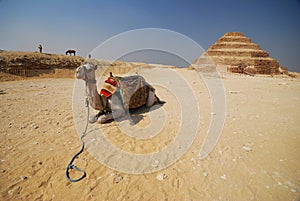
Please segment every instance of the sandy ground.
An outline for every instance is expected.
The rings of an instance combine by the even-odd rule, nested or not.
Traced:
[[[191,146],[180,159],[168,167],[157,172],[145,174],[130,174],[110,168],[96,160],[88,151],[84,151],[75,162],[77,166],[84,169],[88,176],[78,183],[71,183],[65,179],[65,168],[71,158],[81,147],[79,135],[76,130],[73,115],[72,103],[74,79],[38,79],[4,82],[0,82],[0,112],[1,124],[0,161],[1,179],[0,184],[1,200],[190,200],[300,200],[300,123],[300,80],[288,78],[254,77],[239,75],[222,74],[222,79],[225,88],[226,102],[226,115],[224,128],[217,144],[209,156],[200,161],[198,155],[209,127],[211,115],[217,115],[211,111],[210,96],[204,83],[194,71],[184,70],[175,71],[188,81],[198,101],[200,126]],[[156,86],[159,97],[167,102],[164,106],[154,111],[140,110],[134,123],[142,128],[151,124],[150,113],[163,110],[165,115],[165,121],[158,135],[146,140],[139,140],[123,134],[117,125],[128,123],[127,119],[96,126],[104,132],[106,137],[114,146],[127,152],[142,154],[161,151],[170,144],[177,134],[180,126],[180,104],[174,95],[162,86]],[[86,140],[92,140],[88,136],[93,134],[89,132]],[[81,116],[84,120],[85,113]]]

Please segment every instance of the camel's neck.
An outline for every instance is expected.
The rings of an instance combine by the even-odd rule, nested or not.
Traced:
[[[89,102],[91,106],[92,107],[97,110],[103,110],[103,109],[100,103],[100,96],[98,92],[97,91],[97,87],[95,83],[87,83],[87,94],[89,101]]]

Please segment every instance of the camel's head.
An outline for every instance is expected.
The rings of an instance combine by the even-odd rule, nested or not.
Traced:
[[[89,63],[82,65],[76,69],[76,73],[75,75],[77,79],[82,79],[88,82],[95,82],[95,70],[97,69],[97,65],[87,64]]]

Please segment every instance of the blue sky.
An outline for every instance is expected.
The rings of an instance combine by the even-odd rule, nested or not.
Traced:
[[[84,1],[68,0],[63,1],[55,0],[48,1],[34,0],[0,0],[0,49],[8,50],[37,51],[38,44],[42,44],[45,52],[63,54],[66,49],[73,48],[77,50],[78,54],[84,57],[101,43],[117,34],[135,29],[146,28],[156,28],[167,29],[181,33],[189,37],[206,49],[228,31],[240,31],[254,42],[260,45],[262,49],[268,51],[271,57],[278,59],[281,64],[294,71],[300,71],[300,4],[299,0],[254,0],[250,1],[232,0],[223,1],[219,0],[171,0],[106,0],[88,0]]]

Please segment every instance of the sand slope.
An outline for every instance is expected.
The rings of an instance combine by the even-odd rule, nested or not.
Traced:
[[[300,115],[300,79],[243,76],[226,74],[222,75],[225,88],[227,110],[224,129],[218,143],[212,153],[203,160],[198,160],[198,154],[209,125],[211,113],[209,94],[205,85],[194,71],[180,69],[176,71],[188,81],[199,101],[200,114],[200,127],[195,140],[189,150],[180,160],[166,169],[151,174],[137,175],[123,173],[108,168],[101,164],[86,151],[76,161],[76,165],[84,169],[87,173],[87,177],[78,183],[69,183],[65,177],[65,168],[73,154],[78,151],[81,145],[73,122],[72,103],[74,79],[37,79],[7,82],[0,82],[0,110],[1,126],[0,131],[2,138],[0,145],[0,169],[1,179],[0,184],[1,200],[298,200],[300,196],[300,161],[299,157],[300,149],[300,127],[299,123]],[[156,138],[147,142],[141,142],[122,136],[114,122],[99,126],[107,132],[107,136],[116,147],[123,147],[126,151],[136,152],[151,151],[164,148],[174,138],[176,126],[180,120],[176,116],[178,115],[177,104],[173,96],[161,87],[157,87],[157,92],[162,99],[168,101],[163,107],[168,115],[166,126]],[[149,123],[149,112],[144,112],[141,119],[137,124],[142,126]]]

